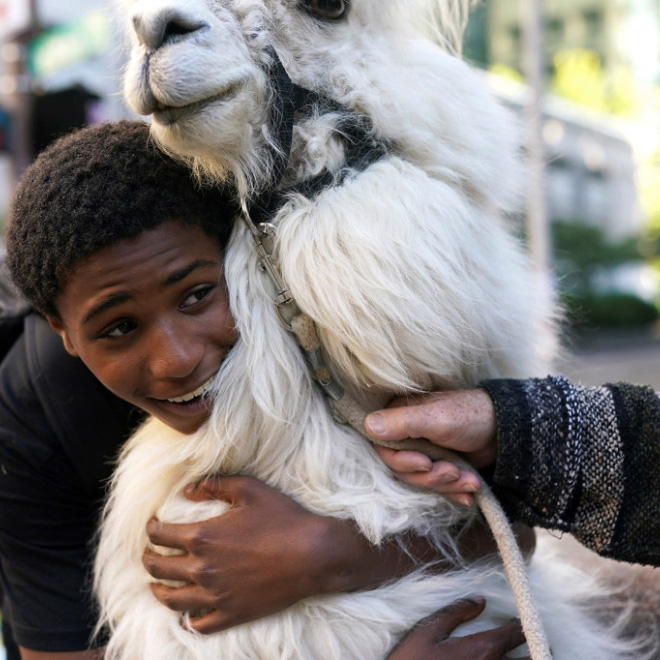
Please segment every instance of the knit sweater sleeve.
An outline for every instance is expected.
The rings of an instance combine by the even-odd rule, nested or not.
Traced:
[[[492,479],[494,490],[513,519],[533,525],[570,532],[583,544],[602,555],[631,562],[660,565],[660,400],[651,388],[618,383],[595,388],[578,387],[562,377],[549,377],[544,379],[486,381],[481,385],[494,401],[498,427],[498,454]]]

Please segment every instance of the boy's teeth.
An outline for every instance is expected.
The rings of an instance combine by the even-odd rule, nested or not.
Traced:
[[[177,403],[184,403],[189,401],[200,396],[205,393],[210,386],[214,378],[210,378],[209,380],[194,391],[185,395],[178,397],[167,399],[168,402]]]

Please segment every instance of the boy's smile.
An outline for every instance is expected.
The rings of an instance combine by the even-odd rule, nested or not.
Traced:
[[[103,384],[119,397],[141,408],[177,430],[187,434],[195,431],[207,418],[212,401],[204,396],[221,364],[237,337],[224,283],[222,249],[218,241],[210,237],[200,228],[171,221],[131,238],[118,241],[81,261],[67,278],[57,301],[60,319],[49,318],[50,323],[62,337],[67,351],[79,357]]]

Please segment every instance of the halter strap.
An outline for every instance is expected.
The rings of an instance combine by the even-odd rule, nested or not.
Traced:
[[[268,70],[274,94],[274,101],[271,105],[270,123],[276,146],[272,148],[273,162],[272,174],[265,187],[247,206],[249,215],[255,225],[271,222],[291,193],[298,193],[311,199],[328,187],[341,184],[350,172],[362,171],[392,151],[384,140],[374,137],[373,127],[369,119],[327,97],[293,83],[276,53],[272,51],[272,62]],[[337,174],[327,171],[286,188],[279,188],[289,162],[295,121],[312,115],[316,111],[322,113],[336,113],[340,115],[333,132],[343,140],[345,149],[345,163]]]

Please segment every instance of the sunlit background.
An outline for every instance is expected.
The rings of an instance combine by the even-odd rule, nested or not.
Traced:
[[[650,383],[660,390],[660,351],[657,335],[660,294],[660,3],[656,0],[488,0],[477,4],[469,23],[464,54],[482,73],[496,94],[521,118],[530,168],[527,212],[514,219],[539,268],[539,286],[550,286],[566,311],[564,340],[571,353],[559,367],[571,376],[591,384],[617,379]],[[132,116],[121,99],[120,71],[124,61],[123,40],[106,3],[93,0],[0,0],[0,224],[5,222],[11,193],[23,169],[50,140],[79,125]]]
[[[591,385],[617,379],[652,384],[660,390],[660,350],[657,343],[660,251],[660,3],[656,0],[486,0],[472,13],[465,45],[465,57],[485,71],[495,92],[522,117],[531,166],[527,212],[521,222],[536,262],[551,269],[551,284],[567,315],[563,340],[571,354],[560,363],[562,371]]]

